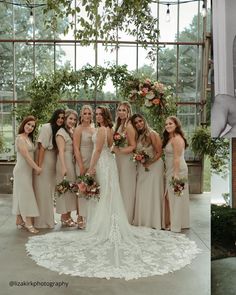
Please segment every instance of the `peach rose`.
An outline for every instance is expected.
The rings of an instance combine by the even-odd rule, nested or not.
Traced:
[[[160,99],[158,98],[156,98],[151,102],[155,105],[159,105],[160,103]]]
[[[79,190],[84,193],[85,191],[86,193],[86,184],[84,182],[80,182],[78,185]]]
[[[135,158],[137,161],[141,161],[143,158],[143,156],[138,154],[138,156],[137,154]]]

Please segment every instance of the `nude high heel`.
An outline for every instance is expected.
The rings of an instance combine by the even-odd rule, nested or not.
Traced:
[[[39,233],[39,230],[35,229],[33,225],[25,225],[25,227],[27,230],[29,232],[33,234],[35,234]]]

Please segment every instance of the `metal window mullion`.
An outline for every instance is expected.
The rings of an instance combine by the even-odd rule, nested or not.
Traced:
[[[16,89],[16,55],[15,57],[16,50],[15,46],[16,46],[15,42],[12,42],[13,63],[13,100],[13,106],[15,109],[16,105],[15,101],[17,100]],[[13,139],[17,138],[16,137],[16,117],[15,112],[13,112],[12,119],[13,135]],[[14,27],[15,21],[15,13],[13,3],[12,6],[12,21],[13,39],[15,39],[15,25]],[[16,148],[14,144],[13,147],[14,155],[16,152]]]
[[[156,78],[158,82],[159,76],[159,45],[157,45],[156,56]],[[158,18],[157,25],[157,30],[159,30],[159,24],[160,8],[159,10],[160,5],[158,1],[156,4],[157,8],[157,20]],[[159,36],[157,40],[158,42],[159,40]]]

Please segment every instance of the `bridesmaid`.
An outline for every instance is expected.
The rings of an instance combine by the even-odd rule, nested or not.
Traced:
[[[116,119],[115,132],[125,135],[127,139],[124,147],[118,147],[114,146],[113,151],[116,155],[116,159],[118,170],[120,187],[129,223],[132,224],[134,216],[135,195],[136,185],[136,167],[135,162],[131,161],[132,153],[136,147],[136,139],[135,141],[136,134],[135,130],[130,121],[130,118],[132,114],[131,105],[127,102],[121,102],[118,106],[116,115]]]
[[[93,149],[92,135],[95,133],[95,128],[91,126],[92,122],[93,113],[92,109],[90,105],[84,105],[81,110],[79,120],[79,125],[75,129],[73,136],[73,142],[74,152],[76,160],[76,176],[83,175],[87,172],[89,167]],[[88,201],[82,198],[78,198],[78,206],[79,210],[78,214],[77,223],[79,228],[84,228],[86,221],[88,206]]]
[[[184,158],[184,152],[186,147],[188,146],[187,141],[182,130],[180,121],[176,116],[171,116],[166,119],[165,125],[165,130],[163,134],[163,147],[165,150],[166,176],[166,184],[165,201],[164,212],[163,216],[166,218],[163,218],[164,228],[169,229],[174,232],[181,232],[181,229],[185,228],[189,228],[189,196],[188,183],[186,183],[183,191],[183,195],[179,196],[175,195],[172,188],[169,183],[172,177],[177,178],[183,178],[183,177],[187,179],[188,175],[188,170],[187,165]]]
[[[34,152],[33,135],[36,125],[36,119],[32,116],[28,116],[21,122],[16,140],[17,160],[16,164],[13,171],[14,180],[13,189],[13,207],[12,211],[16,216],[16,225],[21,227],[25,227],[29,232],[35,234],[39,232],[33,225],[33,217],[39,216],[39,212],[35,196],[33,189],[32,180],[32,176],[33,168],[37,174],[40,174],[42,170],[34,161],[33,158]]]
[[[153,130],[149,127],[144,117],[139,114],[134,114],[131,118],[131,122],[137,132],[137,146],[136,150],[144,150],[151,157],[146,164],[138,164],[137,169],[137,178],[136,195],[134,219],[134,225],[140,226],[144,226],[157,229],[161,229],[162,204],[164,193],[164,165],[161,158],[162,152],[162,144],[160,136]],[[149,171],[144,171],[147,167]]]
[[[34,225],[37,228],[54,228],[54,198],[56,174],[56,143],[55,136],[57,132],[64,122],[65,111],[61,109],[57,109],[53,114],[51,118],[48,123],[42,125],[37,141],[38,144],[36,154],[36,162],[42,169],[42,173],[39,175],[34,177],[34,184],[35,194],[39,210],[40,216],[35,218]]]
[[[56,179],[58,185],[63,179],[65,175],[68,181],[74,182],[76,179],[74,160],[73,149],[73,132],[74,128],[77,124],[78,119],[78,115],[76,111],[69,109],[65,113],[65,120],[64,126],[60,128],[56,134],[56,141],[58,150],[58,154],[56,168]],[[67,191],[66,193],[62,194],[57,198],[56,203],[56,212],[61,214],[61,220],[62,226],[72,227],[76,225],[76,224],[71,217],[71,211],[77,210],[77,199],[75,194],[71,192]]]

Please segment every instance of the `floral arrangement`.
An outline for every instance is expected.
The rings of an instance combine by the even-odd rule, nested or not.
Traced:
[[[133,153],[132,160],[137,163],[145,164],[146,163],[150,160],[150,156],[148,154],[145,150],[146,149],[141,149],[143,150],[137,150],[137,151]],[[149,171],[150,170],[146,167],[145,166],[145,171]]]
[[[57,185],[56,186],[56,191],[59,195],[60,197],[60,195],[66,193],[69,189],[69,191],[74,192],[75,187],[74,183],[70,182],[66,179],[66,176],[64,176],[63,180]]]
[[[183,195],[183,190],[184,190],[187,179],[185,178],[176,178],[172,177],[169,183],[173,190],[175,195],[179,197]]]
[[[115,132],[113,136],[114,146],[120,147],[124,147],[126,142],[126,135],[122,133],[122,134],[118,132]]]
[[[95,180],[94,177],[91,176],[87,174],[85,175],[78,176],[76,185],[78,190],[77,192],[77,196],[80,197],[87,199],[94,198],[98,200],[100,199],[100,187]]]
[[[139,105],[140,106],[144,105],[147,107],[158,107],[159,109],[163,109],[167,107],[166,104],[168,100],[171,97],[167,97],[171,94],[171,86],[166,87],[161,83],[157,81],[154,82],[149,79],[142,80],[137,79],[133,79],[133,80],[128,81],[126,86],[128,94],[128,98],[131,103],[135,103]]]
[[[165,85],[161,82],[142,77],[138,77],[134,75],[127,80],[126,80],[121,88],[121,92],[124,98],[128,100],[131,104],[134,111],[143,113],[147,118],[149,125],[156,131],[161,134],[163,130],[166,118],[169,116],[177,114],[177,99],[174,95],[172,87],[169,85]]]

